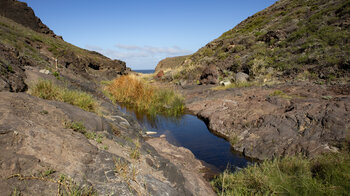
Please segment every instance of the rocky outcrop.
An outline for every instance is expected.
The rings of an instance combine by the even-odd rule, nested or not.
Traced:
[[[25,91],[27,89],[27,85],[24,82],[25,76],[23,66],[26,65],[30,64],[26,59],[19,56],[19,51],[13,48],[9,48],[4,45],[0,43],[0,91],[4,91],[19,92]]]
[[[275,157],[298,154],[302,154],[308,156],[313,156],[323,152],[336,151],[340,149],[344,143],[349,143],[350,112],[349,108],[350,98],[348,89],[350,85],[338,85],[330,86],[318,85],[307,83],[294,83],[292,84],[283,84],[271,87],[253,87],[241,89],[232,89],[225,91],[195,91],[191,90],[186,93],[188,98],[187,103],[188,108],[207,122],[209,127],[213,132],[226,138],[230,141],[234,149],[241,152],[246,156],[263,160]]]
[[[26,3],[17,1],[18,0],[4,0],[0,1],[0,15],[8,18],[22,25],[40,33],[46,34],[50,35],[54,37],[57,37],[51,29],[50,29],[44,24],[42,22],[39,18],[35,16],[34,11],[29,7],[28,7]]]
[[[157,72],[161,70],[176,69],[176,67],[182,66],[181,65],[188,56],[188,55],[186,56],[170,57],[162,60],[158,63],[155,69],[155,72]]]
[[[156,150],[143,140],[140,134],[142,129],[135,120],[125,115],[106,102],[101,106],[105,108],[103,117],[87,112],[68,104],[59,102],[43,100],[23,93],[0,92],[0,146],[2,150],[0,154],[0,188],[5,196],[14,192],[26,195],[52,195],[74,189],[79,190],[87,189],[96,191],[100,195],[133,195],[137,194],[144,195],[199,195],[199,190],[205,190],[205,187],[188,186],[188,182],[196,182],[189,178],[175,165],[158,154]],[[67,123],[81,122],[86,129],[74,130]],[[131,153],[136,149],[140,154],[138,159],[132,158]]]
[[[204,195],[208,196],[212,195],[216,195],[212,189],[209,184],[204,178],[205,174],[204,171],[209,169],[205,166],[204,166],[202,162],[196,159],[192,152],[188,149],[181,147],[177,147],[167,142],[165,138],[153,138],[146,141],[157,150],[161,155],[170,160],[171,160],[174,165],[181,171],[184,176],[185,183],[185,187],[189,190],[191,190],[194,195]]]
[[[237,72],[239,73],[235,74],[235,82],[238,83],[242,83],[247,82],[247,81],[249,77],[249,75],[245,73],[241,72]]]
[[[203,71],[200,77],[200,80],[199,80],[201,84],[217,84],[218,82],[218,73],[217,69],[215,65],[211,65],[207,67],[203,70]]]

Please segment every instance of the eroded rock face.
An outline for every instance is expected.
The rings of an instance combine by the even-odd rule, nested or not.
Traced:
[[[206,67],[203,71],[200,77],[200,82],[203,84],[217,84],[218,82],[218,73],[217,69],[215,65],[211,65],[207,67]]]
[[[35,16],[34,11],[29,7],[28,7],[26,3],[17,1],[18,0],[1,0],[0,3],[0,15],[9,18],[18,23],[30,28],[35,31],[53,36],[53,37],[57,37],[51,29],[50,29],[44,24],[42,22],[39,18]]]
[[[6,46],[0,43],[0,91],[4,91],[19,92],[25,91],[27,89],[27,85],[24,82],[25,77],[24,70],[22,65],[30,64],[24,59],[25,58],[19,56],[19,52],[15,49],[6,47]]]
[[[231,89],[227,91],[217,91],[197,96],[192,95],[192,100],[188,100],[188,108],[207,121],[210,129],[223,136],[234,141],[233,148],[238,151],[243,152],[246,156],[263,160],[272,158],[278,156],[301,154],[309,156],[313,156],[323,152],[336,151],[344,143],[349,141],[346,135],[349,134],[350,120],[350,97],[348,92],[337,93],[339,89],[348,89],[344,87],[333,86],[329,87],[307,83],[302,83],[298,84],[285,84],[277,86],[274,88],[258,87],[254,87],[242,89]]]
[[[9,195],[15,190],[25,195],[57,195],[58,184],[56,182],[64,175],[66,179],[71,179],[79,186],[91,186],[101,195],[133,195],[137,194],[146,195],[195,195],[195,190],[189,190],[181,170],[169,161],[158,154],[156,150],[147,143],[145,143],[140,135],[141,128],[136,121],[115,109],[106,102],[102,107],[108,108],[109,112],[104,114],[105,118],[92,113],[87,112],[68,104],[59,102],[43,100],[23,93],[0,92],[0,146],[2,150],[0,154],[0,188],[3,195]],[[66,121],[83,123],[86,128],[86,132],[97,135],[89,139],[83,134],[66,126]],[[130,154],[137,146],[137,140],[139,144],[140,159],[132,159]],[[27,176],[27,179],[21,180],[20,176]],[[97,137],[102,139],[98,142]]]

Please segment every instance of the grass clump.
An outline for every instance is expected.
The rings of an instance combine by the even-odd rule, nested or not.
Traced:
[[[74,131],[85,134],[87,135],[87,131],[86,128],[82,122],[78,122],[73,121],[69,122],[65,122],[65,128],[70,129],[72,129]]]
[[[285,99],[289,99],[293,98],[282,91],[280,90],[275,90],[274,92],[269,95],[271,96],[275,96],[280,97]]]
[[[94,132],[88,131],[85,126],[82,122],[78,122],[72,121],[70,122],[65,122],[64,124],[66,129],[71,129],[76,132],[78,132],[84,134],[86,138],[90,140],[94,140],[98,143],[102,143],[103,136],[102,134],[98,134]]]
[[[98,195],[97,191],[91,186],[88,185],[82,186],[76,183],[72,178],[67,176],[63,174],[56,178],[51,177],[56,171],[52,169],[49,169],[39,174],[35,174],[28,176],[20,174],[15,174],[8,177],[8,179],[13,178],[14,178],[20,181],[31,180],[41,181],[43,182],[55,184],[57,185],[57,195],[64,196],[68,195],[71,196],[93,196]],[[15,189],[12,193],[11,195],[23,195]]]
[[[76,90],[72,90],[56,85],[50,81],[48,80],[40,80],[32,86],[31,90],[31,94],[35,96],[39,97],[43,99],[53,100],[65,102],[76,106],[86,111],[93,112],[97,113],[97,102],[90,94],[80,91]]]
[[[158,88],[144,83],[135,77],[131,76],[122,76],[122,77],[115,79],[110,85],[106,86],[106,90],[111,94],[113,99],[118,102],[126,104],[134,107],[140,111],[144,111],[153,116],[159,113],[164,114],[171,116],[177,116],[182,114],[184,110],[184,101],[181,95],[178,94],[171,90],[167,89]]]
[[[140,152],[141,144],[139,140],[134,141],[136,142],[132,142],[135,144],[135,148],[132,148],[130,154],[130,158],[138,160],[140,157]]]
[[[211,183],[214,189],[218,194],[225,195],[347,195],[350,191],[350,186],[349,182],[350,178],[350,157],[348,152],[336,153],[322,155],[312,160],[297,156],[291,157],[287,157],[270,161],[265,161],[259,165],[255,164],[234,173],[227,171],[214,179]]]

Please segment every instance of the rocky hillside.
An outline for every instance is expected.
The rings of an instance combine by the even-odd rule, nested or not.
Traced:
[[[0,90],[13,91],[17,92],[25,90],[26,86],[23,82],[23,77],[24,66],[33,66],[59,73],[64,75],[73,80],[84,80],[88,82],[94,80],[100,81],[101,80],[111,79],[126,71],[126,63],[118,60],[112,60],[96,52],[85,50],[72,45],[56,37],[53,32],[40,21],[34,14],[33,10],[21,2],[10,0],[5,0],[0,2],[0,32],[0,73]]]
[[[159,72],[161,70],[165,71],[171,69],[169,70],[175,69],[185,61],[188,56],[187,54],[186,56],[170,57],[162,60],[158,63],[156,67],[155,72]]]
[[[301,75],[309,78],[326,80],[347,77],[349,76],[350,60],[350,2],[346,0],[311,0],[307,1],[297,0],[281,0],[264,10],[253,15],[205,46],[189,57],[181,64],[179,68],[172,73],[173,79],[185,79],[193,81],[200,80],[203,71],[212,65],[219,71],[218,81],[226,79],[238,72],[244,72],[249,75],[251,79],[255,79],[268,80],[272,78],[293,78]]]
[[[52,30],[50,29],[44,24],[42,22],[38,17],[36,17],[33,11],[30,7],[28,7],[26,3],[13,0],[2,0],[0,3],[0,15],[10,19],[22,25],[40,33],[42,33],[50,35],[54,37],[56,37],[56,36]]]

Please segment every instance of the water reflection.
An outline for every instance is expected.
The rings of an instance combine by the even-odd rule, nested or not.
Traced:
[[[176,125],[177,123],[178,125],[181,121],[182,116],[172,117],[174,116],[168,116],[166,117],[161,115],[153,116],[150,115],[142,111],[140,111],[131,106],[125,105],[127,104],[118,103],[119,108],[121,111],[130,115],[137,119],[138,122],[142,125],[146,127],[149,127],[153,129],[158,129],[158,125],[162,123],[160,122],[166,120]]]
[[[172,118],[159,115],[155,117],[150,116],[144,113],[133,110],[133,108],[122,105],[119,107],[122,111],[135,117],[144,128],[150,131],[157,132],[156,137],[164,134],[169,142],[174,145],[184,147],[190,149],[195,156],[199,159],[205,161],[205,162],[214,166],[221,171],[225,170],[229,165],[235,168],[242,168],[246,167],[249,161],[241,155],[233,151],[228,141],[213,134],[209,131],[205,123],[194,115],[186,114],[176,118]]]

